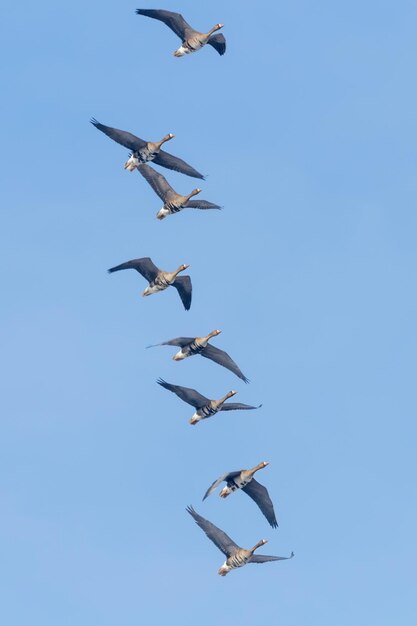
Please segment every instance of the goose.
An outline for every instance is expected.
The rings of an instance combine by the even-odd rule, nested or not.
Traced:
[[[227,353],[213,346],[208,343],[211,338],[220,334],[221,330],[214,330],[207,335],[202,337],[179,337],[157,344],[147,346],[147,348],[155,347],[164,345],[177,346],[181,348],[172,358],[176,361],[180,361],[191,356],[198,354],[215,362],[231,371],[246,383],[250,380],[244,376],[240,369]]]
[[[185,208],[206,209],[222,209],[219,205],[203,200],[192,201],[191,198],[203,191],[199,188],[195,188],[190,194],[184,196],[176,193],[166,180],[165,177],[146,164],[141,164],[136,167],[158,196],[162,199],[164,203],[162,207],[156,215],[157,219],[162,220],[168,216],[178,212]]]
[[[146,16],[163,22],[181,39],[182,45],[173,53],[175,57],[181,57],[187,54],[197,51],[207,44],[211,45],[220,55],[224,55],[226,48],[226,40],[222,34],[213,34],[225,25],[218,23],[206,33],[202,33],[195,30],[187,23],[181,14],[165,10],[156,9],[136,9],[136,14]]]
[[[203,497],[203,501],[225,480],[227,485],[220,491],[220,497],[225,498],[235,491],[241,489],[254,500],[269,523],[274,528],[278,527],[273,505],[266,488],[254,479],[254,474],[261,469],[265,468],[270,462],[262,462],[250,469],[235,471],[223,474],[210,486]]]
[[[211,400],[193,389],[171,384],[160,378],[156,382],[166,389],[176,394],[180,399],[194,407],[196,411],[188,422],[192,425],[196,425],[199,421],[211,417],[220,411],[237,410],[259,409],[262,405],[257,406],[257,407],[240,403],[226,403],[226,400],[235,395],[238,391],[231,390],[223,397],[218,400]]]
[[[288,557],[261,555],[255,555],[254,552],[259,548],[267,543],[267,539],[263,539],[256,543],[251,549],[247,550],[238,546],[227,534],[212,523],[201,516],[194,510],[192,506],[188,506],[186,510],[193,518],[199,527],[204,531],[207,536],[221,551],[226,556],[226,560],[218,571],[219,576],[224,576],[234,569],[241,567],[249,563],[264,563],[269,561],[286,560],[290,559],[294,557],[294,552]]]
[[[202,174],[181,159],[161,150],[162,145],[175,137],[172,133],[167,134],[160,141],[154,142],[148,142],[128,132],[107,126],[98,122],[95,118],[91,118],[90,123],[113,140],[131,151],[131,155],[124,165],[124,168],[129,171],[136,169],[138,165],[151,161],[158,165],[184,174],[193,178],[205,179]]]
[[[149,257],[134,259],[109,269],[109,273],[127,269],[134,269],[140,273],[150,283],[141,295],[148,296],[163,290],[170,286],[176,287],[185,309],[189,310],[191,305],[192,291],[191,277],[187,275],[183,276],[178,276],[178,274],[188,268],[188,264],[180,265],[177,270],[170,272],[164,271],[155,266]]]

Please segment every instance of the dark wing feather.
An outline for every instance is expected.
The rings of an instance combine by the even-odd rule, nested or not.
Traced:
[[[177,290],[181,299],[185,309],[189,310],[191,306],[192,294],[192,287],[191,280],[190,276],[187,275],[183,276],[178,276],[172,284]]]
[[[165,345],[167,345],[178,346],[182,348],[191,343],[195,338],[189,337],[179,337],[168,341],[156,344],[153,344],[146,346],[147,348],[160,346]]]
[[[216,204],[203,200],[191,200],[193,201],[188,201],[185,206],[188,208],[203,209],[221,209],[222,207]]]
[[[208,404],[209,399],[193,389],[167,383],[167,382],[162,379],[158,379],[157,383],[166,389],[174,393],[181,399],[192,406],[197,409],[202,407]]]
[[[278,523],[275,514],[273,504],[266,488],[254,479],[253,479],[245,486],[241,489],[254,500],[269,523],[274,528],[278,528]]]
[[[221,55],[224,55],[226,50],[226,42],[225,37],[221,34],[215,34],[210,37],[207,42],[210,45]]]
[[[241,379],[246,383],[250,382],[244,375],[240,369],[227,353],[209,344],[199,353],[204,357],[209,359],[228,369]]]
[[[223,481],[227,481],[232,479],[240,474],[242,470],[241,470],[239,471],[238,471],[226,473],[221,476],[215,481],[212,484],[208,489],[205,494],[203,498],[203,502]]]
[[[194,30],[184,19],[181,14],[165,10],[145,9],[136,9],[136,14],[146,16],[163,22],[179,37],[183,40],[186,39],[186,33],[194,32]]]
[[[205,177],[199,172],[180,158],[174,156],[167,152],[160,150],[158,154],[154,157],[153,161],[154,163],[164,167],[184,174],[195,178],[204,179]]]
[[[105,134],[113,140],[123,146],[132,151],[137,151],[146,146],[146,142],[140,138],[128,132],[107,126],[100,123],[93,117],[90,121],[94,126]]]
[[[164,177],[159,173],[149,166],[145,164],[138,164],[137,169],[142,175],[146,180],[155,192],[164,202],[170,194],[175,194],[175,192]]]
[[[201,516],[189,505],[186,510],[193,517],[195,521],[213,543],[228,557],[234,554],[240,547],[223,531]]]
[[[261,404],[257,406],[253,406],[240,403],[227,403],[227,402],[222,405],[220,410],[222,411],[237,410],[242,410],[257,409],[259,408],[263,405]]]
[[[154,280],[160,270],[156,267],[149,257],[131,260],[122,264],[109,269],[108,272],[111,273],[121,270],[128,269],[134,269],[140,273],[145,278],[150,282]]]
[[[262,563],[270,561],[285,560],[286,560],[290,559],[294,557],[294,552],[291,552],[291,555],[288,557],[277,556],[261,555],[253,555],[250,560],[249,562],[252,563]]]

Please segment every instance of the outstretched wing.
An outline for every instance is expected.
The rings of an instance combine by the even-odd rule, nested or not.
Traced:
[[[216,204],[209,202],[205,200],[191,200],[186,203],[186,207],[188,208],[201,209],[221,209],[222,207]]]
[[[134,269],[140,273],[145,278],[150,282],[153,281],[158,274],[159,270],[154,264],[149,257],[144,257],[146,258],[134,259],[109,269],[108,272],[111,273],[121,270],[128,269]]]
[[[157,381],[157,383],[166,389],[174,393],[181,399],[195,408],[200,408],[206,405],[209,401],[209,399],[193,389],[167,383],[167,382],[160,378]]]
[[[192,287],[191,280],[190,276],[187,275],[183,276],[178,276],[172,284],[177,290],[181,299],[185,309],[189,310],[191,306],[192,294]]]
[[[239,548],[235,542],[223,531],[201,516],[189,505],[186,510],[193,517],[195,521],[213,543],[228,557],[234,554]]]
[[[163,22],[179,37],[183,40],[186,39],[186,33],[194,32],[192,28],[185,20],[181,14],[165,10],[145,9],[136,9],[136,14],[146,16]]]
[[[247,410],[256,409],[260,408],[263,405],[261,404],[257,406],[253,406],[240,403],[227,403],[227,402],[222,405],[220,410],[222,411],[237,410]]]
[[[258,506],[269,523],[274,528],[278,528],[278,523],[275,514],[273,504],[269,496],[267,489],[253,478],[246,486],[242,487],[242,490],[253,499]]]
[[[249,562],[252,563],[262,563],[270,561],[285,560],[286,560],[290,559],[294,557],[294,552],[291,552],[291,555],[288,557],[277,556],[261,555],[254,554],[251,558]]]
[[[107,126],[100,123],[93,117],[90,121],[94,126],[105,134],[113,140],[123,146],[132,151],[137,151],[146,146],[146,142],[140,138],[128,132]]]
[[[195,338],[189,337],[179,337],[168,341],[156,344],[153,344],[146,346],[147,348],[160,346],[165,345],[169,345],[181,347],[181,348],[191,343],[194,339]]]
[[[210,37],[207,42],[210,45],[221,55],[224,55],[226,50],[226,42],[225,37],[221,34],[215,34]]]
[[[195,178],[204,179],[205,177],[199,172],[180,158],[174,156],[167,152],[160,150],[154,158],[153,161],[154,163],[164,167],[184,174]]]
[[[155,192],[164,202],[169,194],[175,193],[173,189],[169,184],[163,175],[157,172],[151,167],[146,164],[138,164],[137,169],[142,175],[150,185]]]
[[[209,344],[199,353],[204,357],[210,359],[233,372],[237,376],[241,379],[246,383],[250,382],[244,375],[240,369],[227,353]]]
[[[203,502],[223,481],[227,481],[230,480],[239,475],[240,475],[241,471],[242,470],[238,471],[226,473],[221,476],[215,481],[212,484],[206,492],[203,498]]]

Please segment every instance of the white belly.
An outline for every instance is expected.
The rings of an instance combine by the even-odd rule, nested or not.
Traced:
[[[151,287],[149,286],[145,289],[142,295],[144,296],[148,296],[158,292],[164,289],[157,285],[155,285]]]
[[[158,211],[158,212],[156,215],[157,219],[161,220],[165,218],[169,215],[170,215],[170,211],[167,209],[163,207]]]
[[[191,51],[187,48],[181,45],[174,53],[174,56],[179,57],[181,57],[185,55],[190,53]]]
[[[129,171],[133,171],[137,166],[140,162],[138,158],[132,155],[131,155],[123,167]]]
[[[176,353],[173,357],[173,359],[177,361],[182,360],[188,357],[189,355],[190,354],[185,354],[181,349],[180,351]]]
[[[199,412],[200,411],[196,411],[193,415],[189,421],[189,422],[191,425],[195,425],[200,421],[204,418],[203,417]]]
[[[222,576],[224,576],[228,574],[231,570],[232,569],[228,566],[226,561],[225,561],[218,571],[218,574]]]

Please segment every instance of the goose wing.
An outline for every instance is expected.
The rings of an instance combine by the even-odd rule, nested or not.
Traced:
[[[161,21],[167,25],[177,36],[183,40],[185,40],[194,30],[185,20],[181,14],[165,10],[147,9],[136,9],[136,14],[146,16]]]
[[[228,557],[234,554],[240,547],[223,531],[201,516],[189,505],[186,510],[194,519],[197,524],[205,533],[210,540]]]
[[[227,403],[227,402],[222,405],[220,410],[222,411],[237,410],[244,410],[257,409],[259,408],[263,405],[261,404],[257,406],[253,406],[241,403]]]
[[[100,123],[93,117],[90,121],[94,126],[105,134],[113,140],[121,145],[134,152],[139,150],[145,146],[146,146],[146,142],[140,138],[128,132],[107,126]]]
[[[224,55],[226,51],[226,42],[225,37],[221,34],[215,34],[210,37],[207,42],[210,45],[221,55]]]
[[[197,409],[207,405],[210,400],[192,388],[188,388],[168,383],[161,378],[157,380],[157,383],[166,389],[174,393],[181,399],[192,406]]]
[[[178,276],[172,284],[172,286],[176,288],[178,292],[185,309],[189,310],[191,306],[192,294],[192,287],[191,280],[190,276],[186,275],[184,276]]]
[[[134,269],[150,282],[154,280],[158,274],[160,270],[154,264],[149,257],[144,257],[146,258],[134,259],[109,269],[108,272],[111,273],[121,270],[128,269]]]
[[[291,552],[291,555],[288,557],[276,556],[262,555],[258,555],[254,554],[250,559],[249,563],[262,563],[270,561],[285,560],[292,559],[294,556],[294,552]]]
[[[250,382],[244,375],[240,369],[227,353],[209,344],[199,353],[204,357],[210,359],[215,362],[231,371],[246,383]]]
[[[188,164],[183,160],[170,154],[170,153],[160,150],[154,158],[153,162],[161,166],[184,174],[195,178],[204,179],[205,177],[199,172],[194,168]]]
[[[186,206],[187,208],[204,209],[221,209],[222,207],[216,204],[209,202],[205,200],[191,200],[187,202]]]
[[[212,484],[208,489],[205,494],[203,498],[203,502],[223,481],[227,481],[232,479],[239,475],[240,475],[241,471],[242,470],[238,471],[226,473],[221,476],[215,481]]]
[[[156,344],[148,345],[147,348],[160,346],[164,345],[168,345],[177,346],[182,348],[191,343],[196,338],[188,337],[179,337],[168,341]]]
[[[167,181],[164,176],[157,172],[151,167],[145,164],[138,164],[137,169],[146,180],[158,196],[165,202],[169,195],[176,193]]]
[[[278,523],[275,514],[273,504],[269,496],[267,489],[253,478],[246,486],[242,487],[242,490],[254,500],[269,523],[274,528],[278,528]]]

